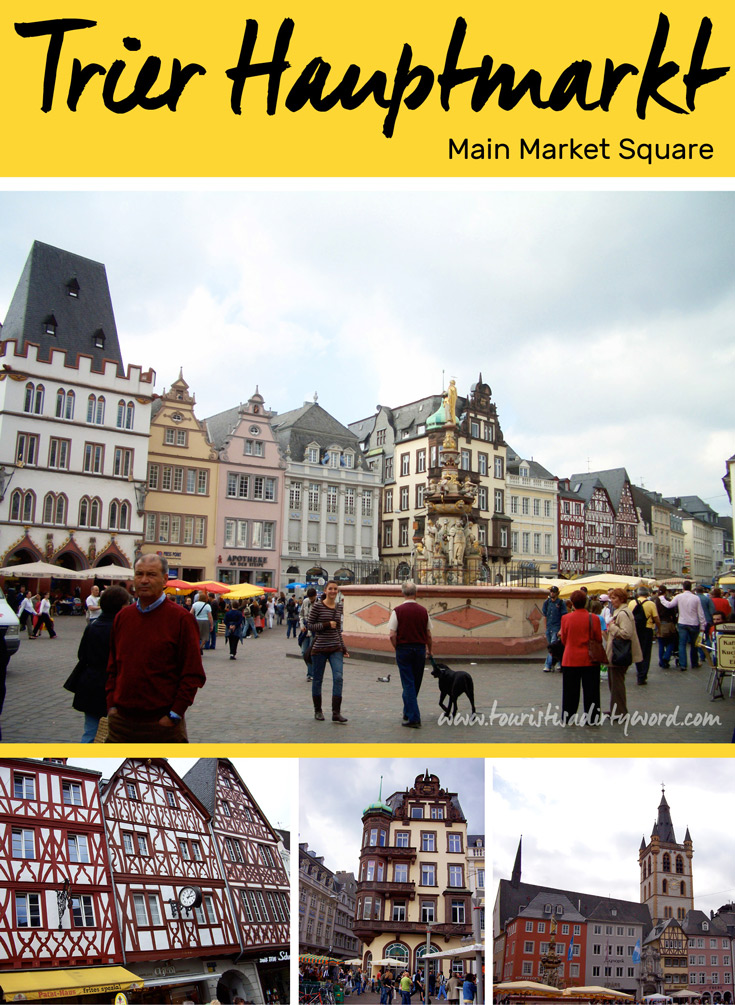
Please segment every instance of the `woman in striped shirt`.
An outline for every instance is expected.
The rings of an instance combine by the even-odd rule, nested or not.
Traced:
[[[337,602],[339,587],[333,579],[326,584],[326,593],[324,599],[315,601],[309,610],[308,628],[314,637],[311,653],[312,663],[312,694],[315,720],[324,721],[322,709],[322,682],[327,660],[332,670],[332,722],[344,723],[348,720],[341,715],[343,676],[343,656],[348,655],[342,639],[343,605]]]

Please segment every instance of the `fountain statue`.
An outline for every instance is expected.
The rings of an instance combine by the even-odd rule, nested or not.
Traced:
[[[443,436],[437,459],[439,471],[431,467],[424,498],[427,511],[423,539],[417,543],[417,579],[423,585],[471,585],[478,582],[482,557],[473,512],[478,488],[470,479],[468,471],[460,474],[459,463],[460,452],[457,445],[458,423],[456,412],[457,393],[455,381],[451,380],[447,391],[438,410],[427,419],[427,433],[435,432]]]

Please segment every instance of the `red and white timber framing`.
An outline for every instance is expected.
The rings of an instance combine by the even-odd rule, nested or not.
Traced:
[[[0,966],[3,970],[101,965],[122,963],[121,943],[114,906],[112,880],[105,848],[104,825],[98,788],[99,772],[70,767],[63,763],[20,759],[1,759],[0,764]],[[71,898],[60,919],[58,895],[67,881]]]
[[[113,775],[102,794],[110,858],[122,937],[128,965],[140,961],[202,956],[235,956],[242,951],[225,882],[208,825],[210,817],[204,806],[163,759],[143,760],[127,759]],[[202,905],[190,914],[172,907],[183,887],[194,886],[202,889]]]

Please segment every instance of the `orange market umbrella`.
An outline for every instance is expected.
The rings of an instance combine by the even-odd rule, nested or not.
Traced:
[[[189,583],[185,581],[177,579],[169,579],[163,591],[167,593],[190,592],[195,588]]]
[[[230,592],[232,590],[232,586],[212,581],[204,581],[200,582],[195,582],[188,584],[192,589],[200,589],[205,590],[210,593],[223,594]]]

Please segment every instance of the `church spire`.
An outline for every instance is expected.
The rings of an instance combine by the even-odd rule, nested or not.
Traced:
[[[661,801],[658,808],[658,813],[656,829],[660,841],[675,844],[676,840],[670,813],[670,809],[665,797],[665,792],[662,784],[662,792]]]
[[[511,886],[516,887],[520,886],[521,878],[522,841],[522,835],[520,836],[511,879]]]

